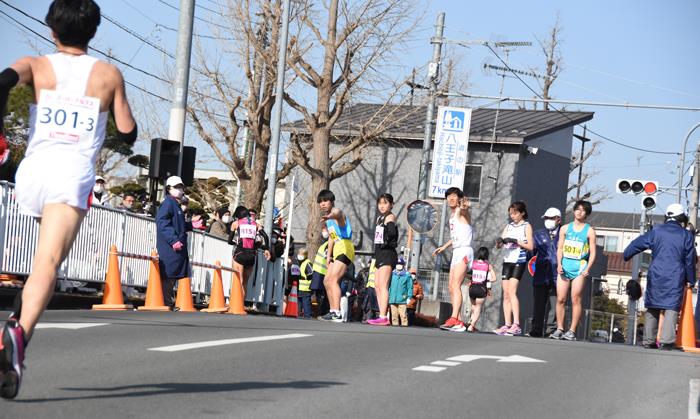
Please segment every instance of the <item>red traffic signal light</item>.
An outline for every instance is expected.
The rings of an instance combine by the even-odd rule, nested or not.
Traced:
[[[634,194],[638,194],[643,193],[646,195],[655,195],[658,191],[658,182],[654,181],[645,180],[629,179],[618,179],[616,183],[616,193],[626,193],[631,192]]]

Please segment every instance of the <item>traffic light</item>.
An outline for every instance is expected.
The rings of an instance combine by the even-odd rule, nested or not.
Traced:
[[[656,194],[658,191],[658,182],[649,180],[627,179],[618,179],[616,183],[616,192],[624,194],[629,193],[636,195],[642,194],[642,199],[641,203],[642,209],[650,210],[656,206]]]

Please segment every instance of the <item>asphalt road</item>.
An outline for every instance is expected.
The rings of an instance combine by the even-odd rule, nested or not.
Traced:
[[[187,313],[47,311],[28,350],[26,376],[18,399],[0,402],[0,417],[55,418],[188,418],[340,418],[437,418],[441,417],[516,418],[683,418],[698,412],[700,400],[689,392],[690,380],[700,378],[700,356],[675,352],[652,351],[621,345],[569,342],[521,337],[501,337],[490,334],[458,334],[435,329],[379,327],[260,316],[239,316]],[[56,327],[89,326],[77,330]]]

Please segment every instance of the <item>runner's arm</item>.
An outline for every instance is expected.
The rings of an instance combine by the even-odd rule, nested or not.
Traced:
[[[526,242],[523,242],[519,240],[518,239],[517,243],[520,247],[525,249],[531,252],[534,248],[533,233],[532,227],[529,223],[525,226],[526,238]]]
[[[127,99],[123,77],[120,71],[114,66],[115,88],[113,101],[111,107],[118,133],[117,138],[131,145],[136,141],[137,135],[137,125],[134,119]]]
[[[440,246],[437,248],[435,250],[432,254],[434,256],[442,252],[452,245],[452,240],[450,240],[447,242],[442,246]]]
[[[32,57],[24,57],[13,64],[9,67],[0,72],[0,133],[1,135],[4,127],[3,120],[5,109],[8,99],[10,90],[16,85],[29,83],[32,79],[31,63]]]
[[[590,270],[594,263],[596,258],[597,249],[596,248],[596,236],[594,228],[590,226],[587,236],[588,241],[589,245],[589,258],[587,266],[583,273],[587,276],[590,272]]]
[[[557,248],[557,269],[559,273],[563,273],[562,263],[563,253],[563,249],[566,232],[567,233],[568,223],[560,228],[559,237]]]

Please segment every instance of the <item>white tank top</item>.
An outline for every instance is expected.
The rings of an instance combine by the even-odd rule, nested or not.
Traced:
[[[35,155],[50,156],[70,154],[72,160],[68,164],[78,166],[92,174],[97,157],[104,141],[108,117],[108,112],[100,112],[100,99],[86,96],[87,83],[92,69],[98,59],[87,55],[78,56],[60,53],[46,55],[51,64],[56,80],[56,90],[41,89],[38,103],[30,105],[30,123],[29,140],[25,157],[30,158]]]
[[[457,216],[454,215],[449,219],[450,235],[452,242],[452,247],[455,248],[470,247],[472,242],[473,234],[473,230],[470,224],[462,223]]]
[[[504,262],[513,263],[524,263],[526,260],[526,250],[517,245],[508,243],[504,245],[505,249]],[[526,242],[526,227],[529,223],[526,221],[519,225],[514,224],[513,222],[509,223],[505,230],[504,238],[512,238],[522,242]]]

